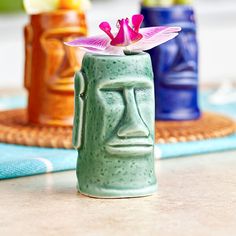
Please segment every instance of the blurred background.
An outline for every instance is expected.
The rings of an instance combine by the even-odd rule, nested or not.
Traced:
[[[230,81],[236,83],[236,62],[235,58],[236,52],[236,0],[194,0],[194,7],[196,12],[198,28],[198,38],[200,49],[200,76],[199,76],[201,85],[207,85],[212,84],[217,85],[226,81]],[[17,11],[21,6],[21,0],[4,0],[8,3],[3,5],[3,0],[0,0],[0,68],[1,72],[0,81],[0,90],[5,89],[21,89],[23,85],[24,53],[23,32],[23,26],[28,22],[28,16],[22,11]],[[140,0],[93,0],[92,7],[87,13],[88,25],[90,34],[99,34],[98,24],[103,20],[111,21],[115,25],[117,18],[127,17],[139,12],[140,6]],[[10,9],[15,11],[11,11],[5,12]]]

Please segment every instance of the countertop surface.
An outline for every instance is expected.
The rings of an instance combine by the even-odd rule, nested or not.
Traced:
[[[103,236],[128,235],[195,236],[215,236],[236,235],[236,152],[226,152],[221,153],[157,161],[156,167],[159,185],[159,192],[151,197],[124,199],[115,199],[111,200],[89,198],[76,193],[76,180],[75,171],[64,172],[0,181],[0,236],[11,235],[90,235]]]

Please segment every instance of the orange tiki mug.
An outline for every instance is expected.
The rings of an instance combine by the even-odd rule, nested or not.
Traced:
[[[58,11],[48,12],[30,16],[30,22],[25,28],[25,86],[28,91],[28,122],[32,124],[43,125],[66,126],[72,126],[74,103],[73,82],[74,72],[80,68],[83,53],[77,48],[65,47],[64,42],[80,36],[86,36],[87,30],[84,14],[78,11],[72,10],[56,10]]]

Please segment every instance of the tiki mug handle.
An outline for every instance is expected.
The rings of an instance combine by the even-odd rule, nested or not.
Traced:
[[[75,112],[74,116],[73,135],[73,144],[74,148],[78,149],[81,147],[82,137],[82,130],[84,115],[84,99],[85,85],[85,81],[84,76],[81,71],[77,71],[75,74],[75,84],[74,82],[75,88],[75,104],[74,108]]]

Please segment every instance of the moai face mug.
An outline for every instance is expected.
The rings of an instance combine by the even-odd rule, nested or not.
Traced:
[[[168,26],[180,26],[182,29],[178,37],[173,39],[168,42],[150,50],[150,54],[152,59],[155,81],[155,89],[156,107],[155,116],[157,120],[189,120],[198,119],[200,116],[200,112],[198,104],[198,47],[196,37],[196,26],[193,8],[191,6],[177,5],[178,6],[164,7],[148,7],[142,6],[141,12],[145,17],[144,24],[146,27],[163,25]]]
[[[86,54],[83,60],[81,71],[77,72],[75,78],[75,111],[73,137],[73,144],[78,150],[79,155],[77,165],[78,191],[86,195],[95,197],[108,198],[136,197],[149,195],[154,193],[157,189],[156,178],[154,168],[154,99],[153,76],[150,57],[146,52],[133,55],[125,56],[109,56]]]
[[[80,66],[83,54],[78,48],[70,48],[65,46],[64,42],[80,36],[85,36],[87,32],[84,13],[72,10],[58,10],[58,11],[43,13],[30,16],[30,22],[25,28],[25,53],[26,57],[25,64],[25,86],[29,93],[28,102],[28,119],[29,123],[40,125],[73,126],[73,116],[74,74],[76,70],[80,69]]]

